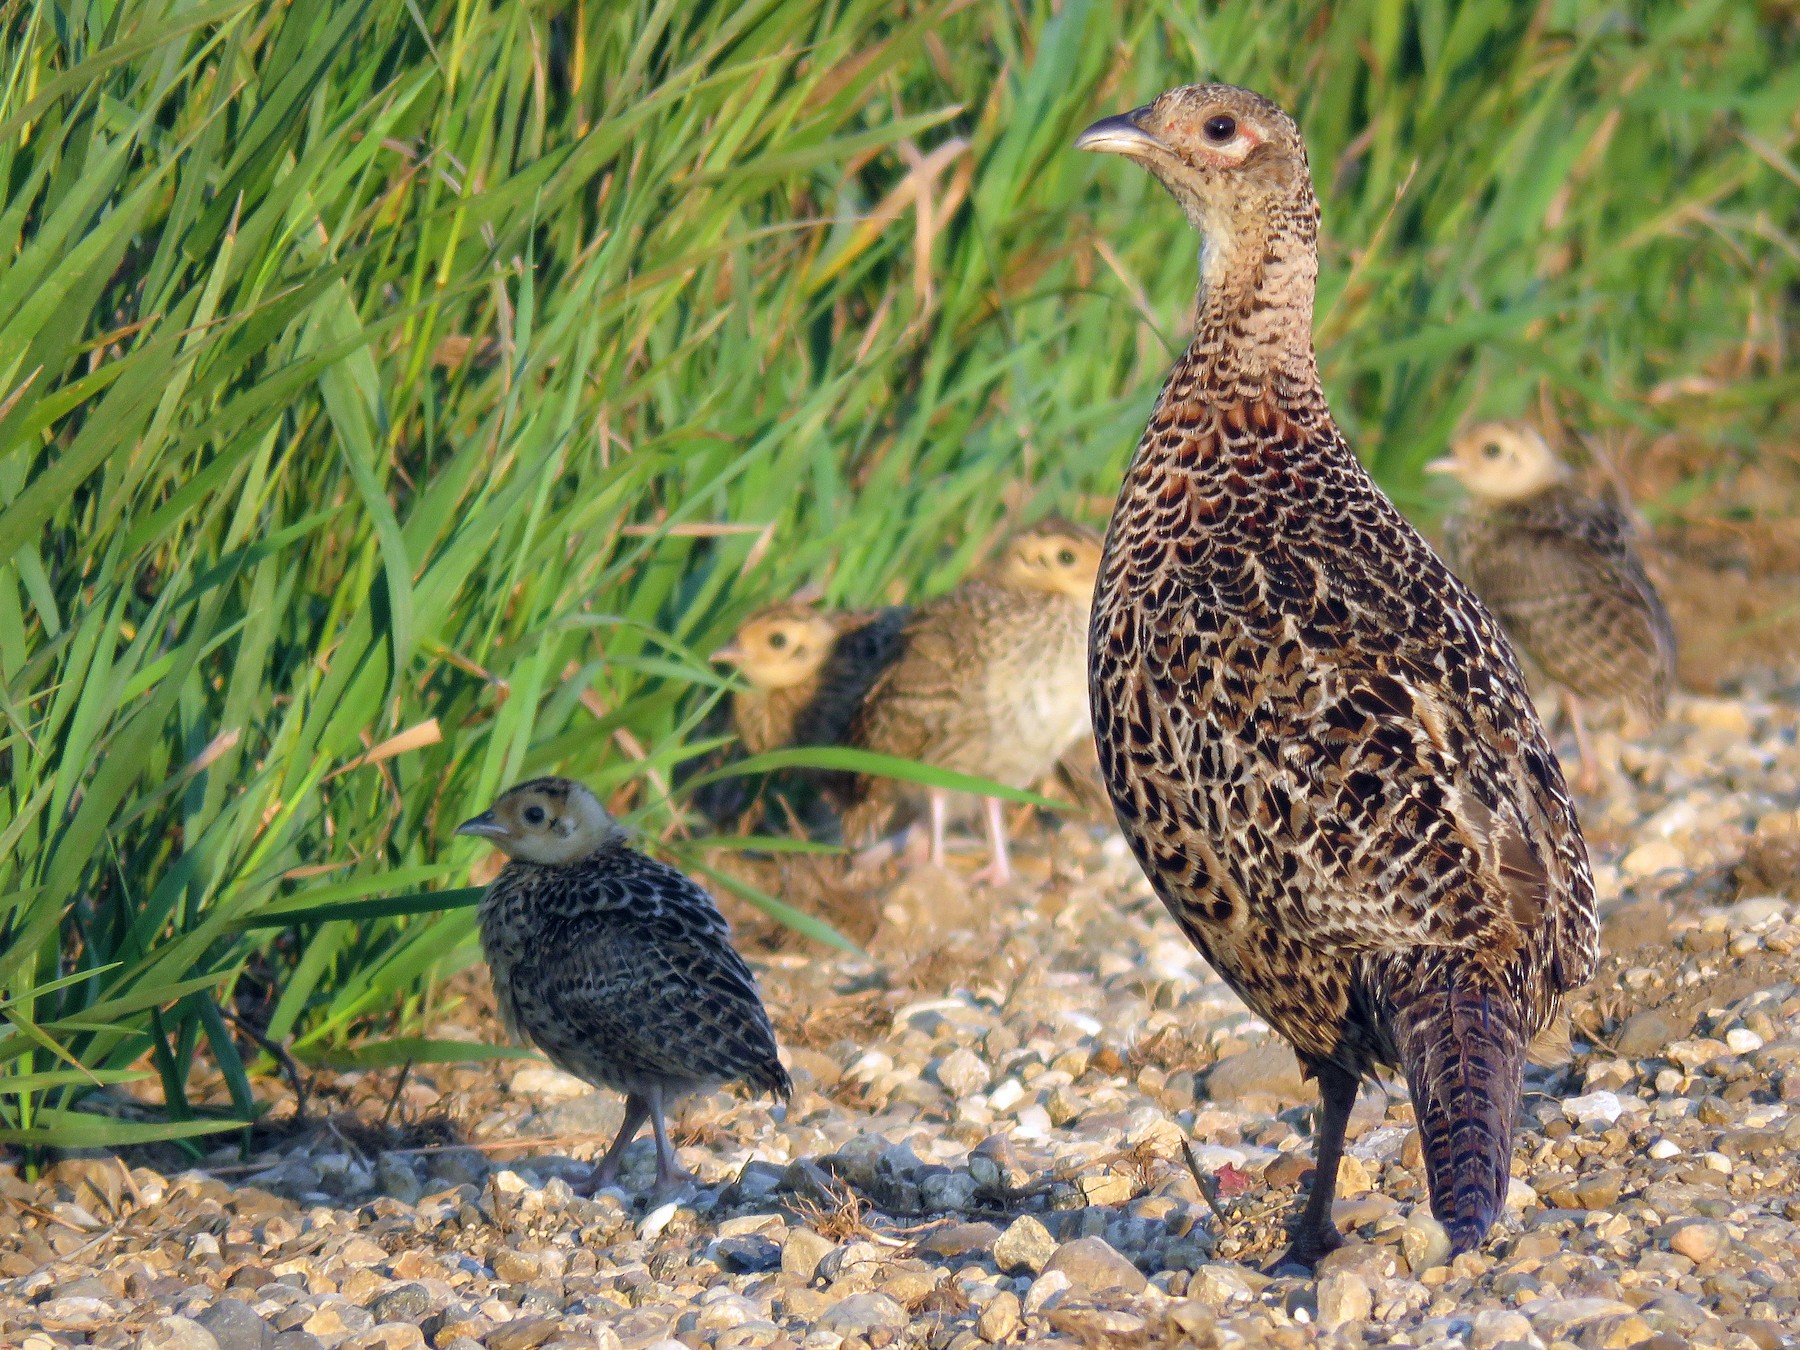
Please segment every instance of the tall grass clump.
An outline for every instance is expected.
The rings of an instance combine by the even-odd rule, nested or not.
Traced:
[[[1101,511],[1184,325],[1196,273],[1185,225],[1147,179],[1070,152],[1084,124],[1200,74],[1256,85],[1289,105],[1307,133],[1327,218],[1319,332],[1335,404],[1379,474],[1401,498],[1459,417],[1546,398],[1588,425],[1687,430],[1736,455],[1776,431],[1796,389],[1787,335],[1799,278],[1796,19],[1780,5],[1471,2],[1105,5],[1079,0],[493,4],[243,0],[68,6],[6,5],[0,83],[0,1002],[0,1143],[109,1144],[203,1132],[255,1112],[246,1055],[281,1045],[305,1062],[439,1054],[428,1042],[371,1043],[371,1031],[416,1029],[436,982],[472,958],[468,908],[468,849],[448,829],[520,775],[557,768],[586,777],[654,838],[681,833],[670,771],[710,745],[695,729],[722,683],[700,658],[746,609],[809,580],[854,603],[947,586],[1017,517]],[[230,1112],[189,1104],[190,1071],[202,1053],[224,1073]],[[113,1084],[159,1078],[162,1115],[135,1117]]]

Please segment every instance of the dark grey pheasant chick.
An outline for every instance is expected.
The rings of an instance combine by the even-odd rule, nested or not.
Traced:
[[[1455,477],[1473,497],[1475,510],[1449,522],[1450,563],[1500,620],[1514,641],[1558,685],[1581,756],[1576,786],[1589,793],[1599,786],[1599,767],[1582,714],[1583,701],[1622,701],[1650,727],[1662,721],[1674,676],[1675,640],[1669,617],[1633,546],[1633,521],[1620,504],[1585,495],[1570,480],[1569,470],[1533,428],[1514,424],[1484,422],[1452,441],[1452,454],[1426,467]]]
[[[996,568],[915,609],[903,632],[903,654],[876,679],[850,729],[849,744],[1025,789],[1054,770],[1061,756],[1089,732],[1085,688],[1087,619],[1101,541],[1091,530],[1064,521],[1048,519],[1012,538]],[[863,783],[864,798],[846,817],[846,838],[865,837],[907,792],[889,779]],[[1002,884],[1011,878],[1001,801],[985,798],[991,861],[981,878]],[[930,815],[932,861],[942,865],[951,794],[933,788],[925,794]]]
[[[1322,1092],[1316,1178],[1289,1255],[1306,1264],[1341,1242],[1330,1217],[1338,1163],[1359,1080],[1381,1064],[1403,1068],[1412,1090],[1433,1209],[1458,1253],[1480,1243],[1503,1203],[1527,1044],[1551,1023],[1560,995],[1590,976],[1598,935],[1586,851],[1568,794],[1504,632],[1370,480],[1333,421],[1319,380],[1312,338],[1318,214],[1302,140],[1292,120],[1266,98],[1236,87],[1198,84],[1088,128],[1078,146],[1133,157],[1163,182],[1204,238],[1196,335],[1168,378],[1127,472],[1108,536],[1091,620],[1091,698],[1100,761],[1124,834],[1173,918],[1225,980],[1291,1044]]]
[[[479,913],[481,939],[502,1016],[509,1031],[539,1047],[561,1070],[626,1095],[624,1120],[617,1137],[594,1172],[597,1187],[614,1182],[625,1149],[648,1117],[656,1138],[658,1186],[666,1189],[683,1179],[667,1134],[664,1108],[674,1097],[736,1080],[784,1099],[792,1092],[754,976],[729,941],[729,928],[710,896],[685,875],[626,846],[626,834],[584,784],[551,776],[519,784],[455,831],[489,840],[510,859],[483,896]]]

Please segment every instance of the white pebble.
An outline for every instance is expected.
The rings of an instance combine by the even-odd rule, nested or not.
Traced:
[[[1026,1091],[1016,1078],[1007,1078],[990,1092],[988,1099],[988,1106],[995,1112],[1005,1112],[1024,1098]]]
[[[1737,1027],[1727,1032],[1724,1039],[1727,1046],[1738,1055],[1747,1054],[1762,1048],[1764,1044],[1763,1038],[1747,1028]]]
[[[1625,1109],[1618,1095],[1610,1091],[1602,1090],[1566,1099],[1563,1103],[1564,1114],[1573,1122],[1584,1124],[1612,1124]]]
[[[673,1219],[679,1207],[679,1201],[671,1200],[649,1211],[640,1223],[638,1231],[642,1240],[654,1241]]]
[[[1651,1159],[1662,1160],[1678,1156],[1683,1152],[1678,1145],[1666,1138],[1659,1138],[1649,1146],[1648,1155]]]

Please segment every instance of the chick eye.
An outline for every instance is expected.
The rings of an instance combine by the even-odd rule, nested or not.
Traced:
[[[786,647],[788,640],[785,634],[777,632],[770,635],[768,642],[770,647],[776,650],[780,650]]]
[[[1065,548],[1058,552],[1057,556],[1057,560],[1060,565],[1065,567],[1074,565],[1076,561],[1076,556],[1073,550]]]
[[[1490,442],[1483,446],[1482,454],[1489,459],[1495,459],[1499,458],[1502,452],[1502,448],[1498,442]]]
[[[1236,119],[1229,115],[1219,114],[1207,119],[1203,125],[1203,131],[1208,140],[1216,144],[1223,144],[1232,139],[1238,129]]]
[[[530,805],[522,813],[525,823],[531,826],[540,826],[546,821],[546,812],[540,805]]]

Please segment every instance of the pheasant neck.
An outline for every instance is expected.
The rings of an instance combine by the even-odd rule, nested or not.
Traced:
[[[1324,406],[1312,338],[1313,306],[1317,272],[1316,250],[1310,212],[1284,229],[1272,224],[1264,230],[1209,235],[1201,254],[1201,278],[1195,335],[1166,393],[1186,402],[1201,393],[1213,400],[1249,401],[1270,398],[1290,410]]]

